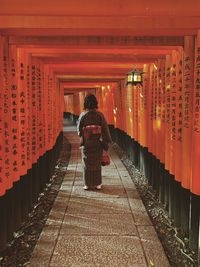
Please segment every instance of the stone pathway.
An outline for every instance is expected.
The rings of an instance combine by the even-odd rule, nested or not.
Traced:
[[[48,219],[32,255],[31,262],[29,266],[36,267],[48,266],[53,267],[65,267],[69,266],[76,267],[110,267],[143,267],[150,266],[165,267],[170,266],[164,251],[136,189],[126,169],[121,161],[114,151],[110,148],[111,164],[102,168],[103,182],[103,190],[83,191],[81,159],[77,134],[73,131],[76,128],[70,127],[65,135],[72,145],[72,151],[70,160],[65,177]]]

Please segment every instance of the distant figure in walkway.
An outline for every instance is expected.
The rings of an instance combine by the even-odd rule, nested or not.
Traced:
[[[84,189],[86,190],[90,187],[96,187],[97,189],[101,189],[102,180],[101,171],[101,163],[103,150],[108,150],[109,144],[111,142],[111,138],[108,126],[106,120],[102,112],[97,111],[98,105],[97,98],[92,94],[90,94],[85,97],[84,102],[84,111],[80,114],[77,125],[77,129],[81,144],[80,144],[82,156],[83,166]]]

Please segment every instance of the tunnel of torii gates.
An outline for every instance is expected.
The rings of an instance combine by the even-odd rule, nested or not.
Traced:
[[[144,174],[149,183],[157,193],[160,200],[165,206],[176,227],[189,239],[191,249],[199,252],[200,248],[199,234],[200,222],[200,65],[200,24],[195,28],[196,19],[186,17],[180,21],[176,20],[177,30],[172,22],[157,19],[151,20],[142,18],[144,24],[139,24],[137,18],[130,17],[132,8],[122,6],[125,16],[120,22],[115,18],[120,15],[121,9],[113,9],[113,3],[107,3],[106,15],[110,15],[108,24],[108,16],[101,19],[102,5],[96,5],[97,9],[88,9],[88,16],[90,11],[98,15],[93,28],[93,17],[88,17],[84,25],[81,10],[78,17],[68,19],[56,16],[52,19],[40,2],[37,10],[31,5],[29,12],[30,17],[26,16],[26,8],[14,5],[15,11],[3,1],[0,12],[4,16],[0,16],[0,182],[0,249],[2,250],[25,219],[42,191],[51,178],[62,145],[63,115],[68,116],[76,121],[78,116],[83,109],[83,101],[86,94],[91,93],[95,94],[99,103],[99,108],[105,115],[109,124],[113,141],[119,144],[139,170]],[[127,73],[134,68],[143,71],[143,85],[127,84]],[[192,7],[182,8],[180,13],[174,2],[175,12],[186,15]],[[167,15],[168,10],[158,9],[161,16]],[[199,9],[194,6],[193,11],[198,16]],[[34,19],[35,11],[40,15],[39,19]],[[54,12],[64,14],[62,8]],[[138,15],[142,16],[143,9],[139,9]],[[138,31],[138,24],[143,26]],[[191,24],[195,30],[190,31]],[[49,7],[50,13],[55,11]],[[160,26],[159,21],[166,24]],[[69,7],[72,9],[74,0]],[[39,13],[44,11],[44,17]],[[151,16],[157,16],[152,11]],[[134,6],[134,13],[138,9]],[[147,13],[151,9],[144,9]]]

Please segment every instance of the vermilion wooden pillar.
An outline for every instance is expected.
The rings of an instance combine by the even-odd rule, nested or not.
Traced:
[[[37,85],[36,81],[37,81],[36,67],[36,63],[32,58],[31,60],[31,99],[32,101],[31,106],[32,110],[31,115],[32,113],[32,124],[31,135],[32,141],[31,145],[32,157],[32,164],[36,163],[38,158],[37,151]]]
[[[155,162],[156,158],[155,151],[156,145],[155,147],[156,141],[155,123],[156,115],[156,102],[157,76],[157,67],[155,64],[151,64],[150,67],[150,78],[149,89],[148,98],[149,110],[148,115],[149,113],[148,122],[148,151],[150,152],[149,163],[149,182],[154,188],[155,190],[155,182],[157,178],[155,174]]]
[[[113,91],[113,97],[114,105],[113,109],[114,123],[115,128],[121,129],[121,110],[120,93],[120,84],[118,84],[118,85]]]
[[[106,99],[107,111],[107,121],[109,125],[114,125],[114,121],[113,110],[114,107],[113,102],[113,87],[109,85],[107,87],[107,95]]]
[[[140,111],[139,110],[139,96],[140,90],[138,85],[133,85],[133,108],[132,106],[133,112],[133,134],[135,141],[138,141],[139,137],[138,126],[138,115]]]
[[[183,122],[182,133],[182,139],[183,149],[184,153],[182,153],[182,180],[181,182],[183,187],[190,190],[191,174],[191,163],[192,157],[191,153],[192,141],[192,122],[193,110],[192,106],[193,106],[194,83],[194,59],[195,45],[195,41],[193,36],[186,36],[184,39],[184,46],[183,75],[183,115],[182,124]]]
[[[169,170],[172,175],[175,175],[175,152],[176,132],[176,100],[177,94],[176,96],[177,88],[177,64],[178,60],[177,53],[175,50],[172,53],[172,59],[170,69],[170,114],[169,127],[170,131],[169,142]]]
[[[192,138],[193,142],[192,147],[192,170],[191,189],[192,193],[197,194],[195,195],[200,195],[200,182],[199,169],[200,149],[200,32],[199,30],[196,42],[196,51],[195,60],[194,81],[194,88],[193,109],[193,119]]]
[[[74,95],[74,107],[75,115],[78,116],[79,116],[80,112],[80,106],[79,99],[79,95],[80,94],[76,93]]]
[[[169,204],[170,194],[169,195],[170,189],[170,177],[169,173],[170,163],[170,101],[170,79],[171,59],[171,55],[166,55],[165,68],[165,89],[164,98],[165,106],[164,104],[165,110],[164,118],[165,122],[165,127],[164,148],[165,146],[164,155],[164,164],[165,168],[164,179],[164,202],[167,208],[169,208]]]
[[[133,112],[134,107],[133,102],[134,104],[134,96],[133,98],[134,92],[134,86],[133,88],[132,84],[128,84],[124,91],[125,98],[125,118],[124,118],[126,121],[126,132],[130,137],[134,138],[137,136],[135,135],[136,121],[134,115],[134,110]]]
[[[163,60],[159,60],[158,80],[159,86],[159,97],[158,99],[160,111],[158,112],[160,113],[159,120],[159,135],[160,133],[159,142],[160,144],[158,149],[159,153],[159,193],[159,198],[162,203],[165,203],[166,192],[165,188],[166,180],[166,174],[164,166],[165,160],[165,110],[166,106],[165,99],[165,87],[166,89],[165,80],[165,67],[166,63],[165,59],[161,59]]]
[[[102,87],[101,87],[97,89],[96,98],[97,96],[98,104],[98,109],[101,111],[103,111],[103,99],[102,94],[103,96],[103,91]]]
[[[121,130],[123,130],[124,119],[123,116],[123,105],[122,101],[123,89],[122,83],[120,81],[118,88],[118,92],[115,93],[117,94],[116,99],[118,100],[117,102],[118,104],[116,112],[118,120],[117,118],[117,121],[119,121],[119,125],[118,128]]]
[[[144,64],[143,73],[143,84],[141,88],[140,87],[139,99],[140,111],[139,126],[139,130],[140,142],[143,147],[147,147],[147,139],[148,135],[147,128],[148,112],[149,99],[148,99],[149,81],[149,66],[148,64]]]
[[[171,57],[172,56],[168,55],[166,57],[166,62],[165,81],[166,87],[165,96],[165,169],[168,170],[170,169],[170,101],[170,75],[171,61]]]
[[[192,194],[191,197],[191,210],[190,233],[190,245],[193,249],[198,250],[199,258],[200,260],[200,211],[199,207],[200,203],[200,182],[199,169],[200,147],[200,31],[199,31],[196,39],[195,50],[195,57],[194,80],[194,84],[193,107],[193,116],[192,139],[192,151],[191,155],[192,165],[191,164],[192,170],[191,181],[190,186]]]
[[[49,89],[49,67],[48,65],[44,65],[44,97],[45,101],[44,108],[44,116],[45,120],[44,124],[45,132],[45,151],[47,151],[49,147],[48,143],[49,137],[49,106],[50,102]]]
[[[182,178],[182,131],[183,123],[182,125],[183,113],[183,52],[182,48],[179,48],[177,52],[177,72],[176,77],[177,75],[176,88],[176,111],[175,130],[175,169],[174,167],[175,173],[175,180],[179,182],[181,182]]]
[[[122,115],[121,119],[122,119],[121,123],[122,129],[122,131],[126,132],[127,127],[125,114],[126,108],[126,86],[124,81],[121,81],[120,92],[120,98],[121,104],[122,110],[121,108]]]
[[[160,151],[161,143],[161,133],[160,135],[161,127],[161,75],[162,63],[160,59],[157,62],[157,73],[155,82],[156,84],[156,93],[155,98],[156,96],[155,111],[154,128],[156,138],[155,147],[155,152],[156,158],[160,160],[160,155],[161,149]]]
[[[158,147],[157,149],[159,142],[159,128],[158,124],[159,120],[159,109],[158,104],[159,106],[158,100],[159,90],[158,75],[158,71],[159,65],[157,60],[153,65],[153,92],[152,111],[153,118],[152,131],[153,137],[152,146],[153,154],[157,159],[158,157]]]
[[[154,76],[154,66],[152,63],[150,66],[150,78],[149,91],[148,95],[149,107],[148,127],[148,151],[151,153],[153,153],[153,125],[154,107],[154,81],[155,83]]]
[[[148,64],[144,64],[143,69],[143,82],[142,86],[139,86],[138,103],[139,107],[138,120],[138,134],[139,138],[138,141],[140,145],[139,150],[139,163],[140,171],[147,177],[148,177],[148,173],[147,150],[147,140],[148,134],[147,130],[148,124],[147,125],[148,119],[148,107],[149,103],[148,101],[149,81],[149,66]]]
[[[182,195],[181,206],[182,204],[181,212],[182,216],[181,221],[181,227],[182,231],[188,235],[189,231],[189,224],[191,224],[190,219],[191,219],[190,212],[191,205],[190,200],[190,195],[191,171],[191,163],[192,157],[191,159],[192,137],[192,128],[193,106],[194,82],[194,66],[195,44],[195,38],[192,36],[184,36],[183,63],[183,77],[182,100],[182,131],[181,166],[181,175]]]
[[[20,175],[25,175],[27,172],[27,167],[28,169],[27,162],[27,140],[28,112],[28,108],[27,103],[28,105],[27,96],[27,87],[25,77],[27,77],[27,72],[26,74],[27,69],[27,65],[26,64],[24,51],[22,49],[18,49],[17,52],[17,66],[16,66],[18,70],[17,84],[19,97],[19,136],[21,151],[20,160],[21,170]]]
[[[32,57],[28,54],[26,54],[26,63],[27,61],[25,68],[26,68],[25,73],[26,73],[25,80],[25,85],[27,89],[27,99],[26,97],[27,105],[27,134],[26,132],[27,144],[26,146],[27,150],[27,168],[30,169],[31,169],[32,165],[32,102],[31,83],[31,63],[30,58]]]
[[[3,58],[4,60],[3,38],[4,37],[0,36],[0,89],[1,87],[0,92],[0,137],[1,135],[0,142],[0,197],[4,195],[6,190],[4,168],[3,158],[4,150],[3,152],[4,144],[4,130],[3,132],[4,124],[4,119],[3,121],[4,115],[4,98],[3,94],[4,90],[3,79],[4,78],[3,73]]]
[[[166,86],[165,81],[165,64],[166,64],[165,60],[161,60],[160,65],[160,75],[159,79],[160,93],[160,99],[159,101],[161,102],[160,109],[160,141],[159,154],[159,158],[162,164],[164,164],[165,160],[165,110],[166,106],[165,99],[165,90]]]
[[[20,119],[19,115],[20,109],[20,99],[18,87],[18,80],[17,80],[19,73],[18,74],[17,55],[17,49],[15,45],[9,45],[9,66],[8,76],[9,78],[8,83],[10,102],[11,110],[9,128],[10,126],[10,133],[12,133],[12,138],[10,141],[12,150],[7,153],[7,154],[11,159],[11,166],[12,170],[11,177],[10,177],[13,183],[13,181],[18,181],[22,172],[21,163],[21,150],[20,129]],[[6,51],[5,52],[5,61],[7,56]],[[12,187],[12,183],[11,182],[10,186]]]

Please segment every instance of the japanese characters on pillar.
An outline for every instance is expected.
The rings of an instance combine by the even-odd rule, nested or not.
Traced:
[[[51,126],[50,124],[51,132],[51,148],[52,148],[54,144],[55,129],[54,125],[55,127],[55,98],[56,100],[55,92],[54,81],[54,77],[52,69],[50,67],[50,73],[51,92],[50,91],[51,95]]]
[[[54,103],[55,103],[54,111],[55,109],[54,120],[55,129],[54,132],[54,141],[56,140],[58,133],[58,119],[57,121],[58,117],[58,105],[59,91],[59,87],[56,86],[58,86],[57,81],[55,74],[54,75],[54,87],[55,99]]]
[[[170,75],[171,69],[170,71],[171,65],[171,55],[167,55],[166,57],[165,74],[165,166],[166,170],[169,170],[170,166],[170,143],[171,135],[170,128],[171,130],[170,123],[171,103],[170,94],[171,89],[170,80]]]
[[[142,144],[143,134],[141,130],[142,125],[143,121],[143,107],[142,103],[143,105],[142,101],[143,95],[142,96],[143,90],[143,86],[141,86],[143,85],[139,86],[138,95],[138,111],[139,109],[138,116],[138,142],[141,146]]]
[[[121,80],[120,84],[120,88],[119,92],[120,96],[120,102],[122,115],[121,119],[122,118],[121,124],[122,128],[121,128],[125,133],[126,131],[127,126],[126,121],[126,86],[123,80],[122,82]]]
[[[20,162],[21,168],[20,175],[25,175],[27,172],[27,127],[27,117],[28,113],[27,106],[27,88],[25,79],[26,75],[26,65],[24,51],[21,49],[17,49],[17,60],[18,66],[17,64],[18,74],[18,84],[19,104],[19,136],[21,149]]]
[[[183,52],[181,46],[177,51],[177,76],[176,95],[176,120],[175,124],[176,130],[175,149],[175,161],[174,159],[175,165],[175,179],[180,182],[182,178],[181,169],[182,171],[182,156],[181,158],[182,150],[182,128],[183,108],[182,102],[183,96]]]
[[[49,105],[48,107],[49,99],[49,69],[49,65],[45,64],[44,67],[44,89],[43,87],[44,93],[44,101],[45,99],[44,108],[44,114],[45,122],[44,120],[45,134],[45,151],[48,151],[49,149],[49,142],[48,144],[49,138],[49,133],[48,129],[49,125]]]
[[[32,135],[31,133],[32,139],[32,164],[36,163],[37,161],[37,89],[36,76],[37,78],[36,71],[36,63],[34,59],[32,57],[31,66],[31,96],[32,104],[31,102],[32,110]]]
[[[158,159],[160,160],[161,155],[160,157],[161,152],[160,148],[161,144],[161,126],[162,128],[161,121],[161,114],[162,96],[162,82],[161,78],[162,74],[162,60],[160,59],[158,59],[157,66],[157,98],[156,115],[156,134],[157,138],[156,143],[156,154]]]
[[[177,60],[178,62],[177,56],[177,52],[174,50],[172,53],[171,73],[170,74],[170,142],[169,144],[170,148],[169,153],[170,151],[170,163],[169,170],[171,174],[175,175],[175,148],[176,134],[177,136],[176,129],[176,109],[177,103],[176,99],[177,83]]]
[[[26,136],[27,144],[26,142],[27,154],[27,167],[29,170],[32,166],[32,89],[31,84],[32,80],[31,71],[31,57],[28,53],[26,56],[27,58],[27,65],[25,66],[26,70],[26,77],[25,81],[26,81],[27,95],[27,123],[27,131]]]
[[[53,117],[53,126],[54,124],[53,133],[53,143],[56,139],[57,135],[57,122],[58,110],[57,106],[58,108],[57,104],[58,106],[58,97],[59,91],[56,87],[56,78],[54,73],[53,76],[53,88],[54,96],[53,101],[54,99],[53,110],[54,110]]]
[[[152,148],[152,152],[158,159],[158,153],[157,149],[159,136],[159,121],[158,114],[159,110],[158,105],[158,93],[159,89],[158,80],[158,62],[155,62],[153,65],[154,70],[153,73],[153,81],[154,79],[153,86],[153,97],[152,101],[153,117],[153,133]]]
[[[125,131],[126,124],[125,119],[125,114],[124,103],[123,99],[124,101],[124,82],[122,81],[120,81],[119,86],[120,84],[119,89],[119,98],[120,108],[119,112],[121,113],[121,130],[124,131]]]
[[[191,174],[191,158],[192,136],[192,122],[193,108],[192,110],[193,103],[194,81],[194,70],[195,38],[192,36],[184,36],[184,47],[183,70],[183,84],[182,103],[183,107],[182,120],[182,150],[185,153],[181,153],[182,159],[181,158],[182,165],[181,163],[182,169],[181,175],[182,179],[181,182],[183,187],[190,190]]]
[[[20,119],[19,115],[20,103],[20,99],[18,87],[18,80],[17,80],[19,73],[18,74],[17,61],[17,50],[16,46],[10,44],[9,49],[9,83],[9,87],[8,87],[10,92],[9,95],[11,103],[10,102],[11,112],[11,120],[9,120],[9,130],[11,135],[12,133],[12,137],[10,141],[12,146],[11,150],[6,152],[7,156],[10,158],[12,171],[12,180],[15,181],[19,180],[20,176],[22,172],[21,163],[21,150],[20,129]],[[5,65],[7,60],[7,55],[6,50],[4,54],[5,58]],[[6,80],[6,76],[5,79],[5,83],[7,83]],[[5,68],[6,70],[6,65]]]
[[[154,81],[155,83],[154,74],[154,66],[152,63],[150,66],[150,76],[149,91],[148,95],[149,103],[149,110],[148,127],[148,148],[149,152],[153,153],[153,127],[154,109]]]
[[[159,124],[158,122],[159,130],[159,149],[158,153],[159,153],[158,157],[160,161],[164,164],[165,156],[165,145],[164,147],[165,141],[165,61],[163,58],[161,61],[160,59],[159,70],[158,80],[159,86],[159,96],[158,100],[159,104]]]
[[[59,82],[58,88],[59,87],[60,92],[59,99],[59,103],[58,107],[60,112],[59,115],[58,121],[60,122],[59,127],[59,129],[58,133],[62,132],[63,128],[63,120],[62,120],[64,112],[64,87],[60,82],[61,81],[57,81]]]
[[[192,140],[193,140],[191,157],[192,159],[192,172],[191,189],[192,193],[197,194],[195,195],[200,195],[200,188],[199,169],[200,149],[200,31],[198,31],[198,34],[196,40],[195,59],[194,80],[194,88],[193,109],[193,119],[192,136]]]
[[[43,65],[40,61],[40,74],[41,84],[40,82],[41,89],[40,87],[41,95],[41,129],[42,129],[40,138],[41,138],[40,146],[41,148],[41,155],[42,155],[46,152],[45,143],[45,104],[46,106],[45,100],[46,102],[45,93],[45,86],[46,86],[44,82],[44,63]]]
[[[133,85],[133,107],[132,105],[133,113],[133,136],[136,141],[138,141],[138,119],[139,109],[138,111],[139,107],[139,95],[140,85]]]
[[[63,102],[64,94],[64,90],[62,86],[60,86],[60,83],[58,79],[56,77],[56,83],[57,83],[56,87],[58,91],[57,108],[57,134],[56,139],[57,137],[62,130],[63,120],[62,121],[64,109],[64,100]]]
[[[37,158],[39,158],[43,153],[43,122],[44,124],[43,115],[43,98],[42,77],[41,66],[39,61],[37,61],[35,62],[36,66],[36,86],[37,84],[36,92],[37,102],[36,100],[37,112],[37,145],[36,143],[37,149]]]
[[[4,146],[4,133],[3,129],[4,123],[4,93],[3,76],[3,72],[4,68],[3,61],[4,54],[3,43],[3,38],[0,34],[0,197],[4,195],[6,191],[6,187],[4,163],[4,150],[3,152]]]
[[[48,79],[48,142],[48,150],[52,148],[53,146],[53,77],[51,68],[49,68]]]

